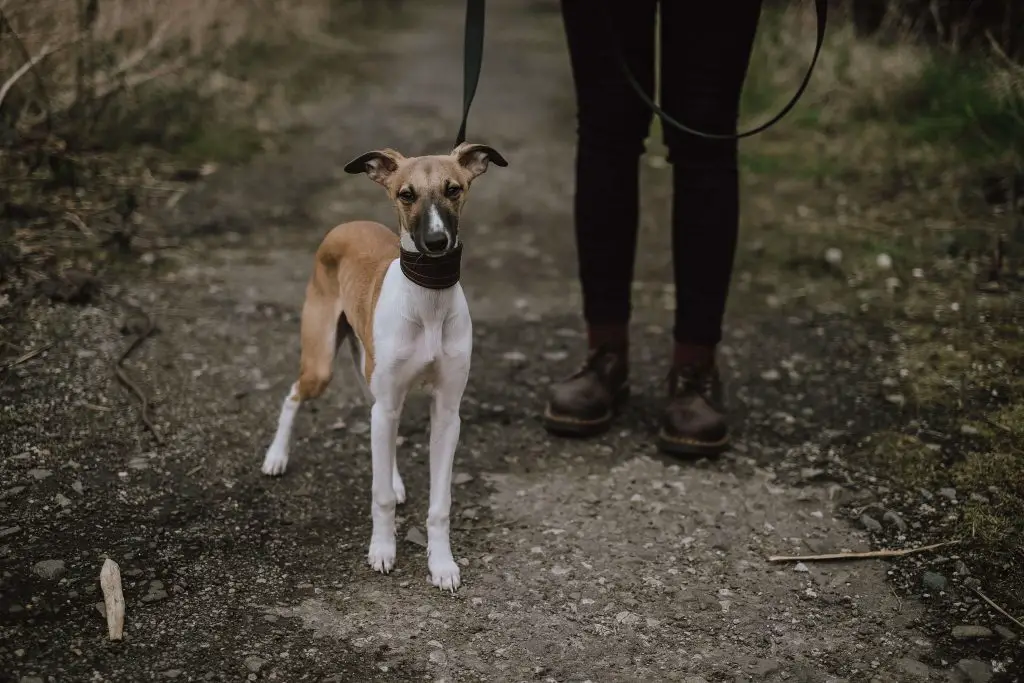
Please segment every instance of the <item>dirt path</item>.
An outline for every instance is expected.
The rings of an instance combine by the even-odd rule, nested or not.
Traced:
[[[490,2],[488,56],[469,136],[496,146],[511,162],[478,182],[467,216],[466,286],[476,326],[474,370],[464,404],[452,541],[463,566],[464,588],[453,598],[429,586],[419,536],[427,509],[426,406],[415,402],[405,411],[400,456],[410,500],[400,512],[398,569],[384,578],[365,567],[369,494],[368,412],[341,370],[326,401],[299,418],[289,475],[271,481],[258,472],[281,399],[297,368],[297,317],[312,250],[325,229],[346,217],[392,218],[382,193],[366,179],[343,176],[341,165],[368,148],[391,145],[410,155],[449,147],[461,98],[461,4],[420,2],[412,25],[373,48],[374,83],[336,93],[305,113],[316,132],[283,154],[213,178],[168,218],[199,245],[185,266],[122,291],[158,316],[160,331],[129,364],[155,394],[157,423],[166,443],[156,447],[108,374],[123,343],[117,306],[51,310],[41,321],[34,342],[61,339],[48,353],[10,373],[5,387],[0,537],[2,575],[0,669],[17,680],[543,681],[906,681],[960,676],[922,632],[922,607],[892,592],[882,562],[800,566],[767,564],[768,554],[867,549],[867,536],[839,518],[837,507],[860,494],[846,483],[829,479],[830,440],[881,418],[858,389],[868,378],[850,353],[866,354],[862,331],[816,314],[782,317],[739,289],[726,354],[737,417],[744,420],[735,451],[717,462],[672,462],[656,457],[647,437],[661,397],[667,323],[662,283],[671,282],[663,231],[665,176],[651,173],[638,276],[636,371],[640,396],[615,432],[593,443],[553,441],[541,431],[537,417],[545,383],[572,369],[580,344],[570,216],[573,123],[567,60],[554,3]],[[129,637],[120,646],[106,643],[95,578],[105,554],[119,561],[126,580]],[[34,571],[41,561],[61,561],[51,579]],[[764,371],[778,366],[789,372],[780,383]]]

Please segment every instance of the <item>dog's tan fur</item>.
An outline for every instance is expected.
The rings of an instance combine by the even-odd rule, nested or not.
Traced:
[[[315,398],[322,394],[331,379],[336,350],[350,331],[356,335],[363,347],[365,358],[363,372],[368,383],[374,370],[373,315],[384,276],[390,264],[399,254],[399,236],[381,224],[369,221],[354,221],[339,225],[330,231],[317,250],[313,273],[308,284],[302,313],[300,374],[297,387],[300,400]]]
[[[300,376],[297,385],[298,399],[303,401],[319,397],[331,381],[336,350],[350,332],[355,334],[364,349],[364,377],[369,385],[375,366],[373,335],[373,318],[382,283],[389,266],[399,255],[400,237],[382,224],[370,221],[354,221],[339,225],[328,233],[318,248],[302,311]],[[406,205],[397,197],[403,189],[410,188],[420,193],[428,192],[439,201],[447,202],[460,213],[471,182],[482,170],[463,152],[473,146],[465,145],[446,155],[407,158],[392,149],[380,150],[385,159],[367,170],[369,177],[386,188],[398,211],[401,226],[411,223],[420,204]],[[446,189],[456,183],[461,189],[457,197],[446,197]]]

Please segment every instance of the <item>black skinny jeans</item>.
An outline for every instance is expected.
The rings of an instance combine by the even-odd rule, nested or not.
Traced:
[[[659,0],[561,0],[577,100],[578,128],[574,217],[585,320],[591,325],[628,324],[638,227],[638,167],[653,114],[622,75],[611,42],[609,25],[602,13],[609,12],[619,49],[635,78],[648,93],[653,93],[655,30]],[[667,124],[663,128],[673,174],[672,243],[676,297],[674,336],[677,342],[709,346],[719,343],[738,233],[739,203],[736,141],[708,140],[679,132]],[[710,133],[736,133],[740,97],[761,8],[761,0],[661,0],[661,108],[690,128]]]

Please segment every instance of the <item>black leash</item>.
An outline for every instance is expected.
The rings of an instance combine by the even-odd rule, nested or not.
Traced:
[[[466,131],[469,112],[477,88],[482,66],[485,19],[485,0],[467,0],[464,45],[464,96],[462,120],[457,136],[455,146],[462,144],[466,139]]]
[[[777,123],[794,108],[808,86],[823,46],[826,32],[828,0],[815,0],[817,32],[815,48],[809,67],[795,94],[777,115],[768,121],[750,130],[734,134],[713,134],[695,130],[681,123],[662,110],[643,89],[627,66],[616,41],[612,41],[620,67],[632,87],[645,104],[664,122],[683,132],[703,138],[724,140],[750,137],[766,130]],[[464,47],[464,92],[463,115],[456,141],[456,147],[465,141],[468,116],[478,83],[482,64],[485,15],[485,0],[467,0]],[[614,35],[613,25],[608,15],[604,12],[605,21],[610,33]]]

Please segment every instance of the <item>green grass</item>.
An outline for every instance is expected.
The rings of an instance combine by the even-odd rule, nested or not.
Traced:
[[[1024,137],[1020,132],[1024,126],[1024,88],[999,94],[993,84],[993,65],[976,59],[957,58],[951,55],[936,54],[924,67],[918,77],[905,84],[883,108],[876,103],[859,108],[856,112],[858,118],[888,120],[901,127],[911,142],[954,147],[965,161],[975,163],[1008,156],[1018,161],[1024,158]]]

